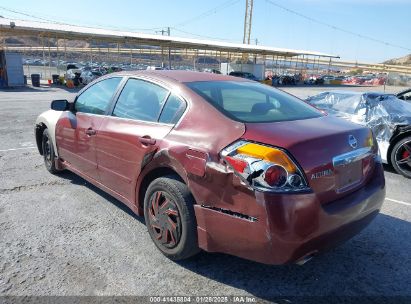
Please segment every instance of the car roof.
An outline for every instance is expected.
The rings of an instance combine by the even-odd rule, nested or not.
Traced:
[[[326,94],[335,94],[352,95],[352,96],[357,95],[393,95],[393,94],[381,92],[373,91],[368,92],[354,91],[336,90],[332,90],[334,91],[326,91],[320,94],[328,93]]]
[[[113,73],[109,75],[135,76],[152,76],[156,78],[166,78],[171,79],[175,81],[183,83],[205,81],[227,81],[248,82],[249,80],[241,78],[220,74],[209,73],[205,72],[201,72],[178,70],[141,70],[137,71],[125,71],[117,73]]]
[[[411,91],[411,88],[410,88],[403,90],[398,92],[397,94],[396,92],[396,95],[403,94],[407,93]]]

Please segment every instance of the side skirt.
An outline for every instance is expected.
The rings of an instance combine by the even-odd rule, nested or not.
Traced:
[[[81,177],[95,186],[112,196],[129,207],[133,212],[139,216],[143,216],[143,210],[139,210],[142,208],[138,208],[134,202],[132,202],[120,194],[107,187],[103,184],[93,178],[90,177],[84,174],[80,171],[72,166],[68,163],[64,161],[58,160],[56,160],[57,166],[57,168],[62,169],[66,169],[72,172]]]

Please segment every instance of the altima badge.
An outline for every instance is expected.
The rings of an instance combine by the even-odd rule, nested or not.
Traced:
[[[311,179],[317,179],[323,177],[330,176],[334,173],[333,172],[331,169],[327,169],[327,170],[322,171],[315,173],[314,172],[311,176]]]
[[[353,135],[349,135],[348,142],[350,146],[354,149],[358,148],[357,147],[357,140]]]

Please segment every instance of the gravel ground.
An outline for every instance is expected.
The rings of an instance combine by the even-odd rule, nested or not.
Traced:
[[[394,173],[390,168],[386,168],[387,187],[387,199],[381,213],[367,229],[344,245],[324,254],[304,265],[268,266],[221,254],[202,253],[196,257],[187,261],[176,263],[167,259],[156,249],[147,232],[143,219],[136,216],[119,202],[75,175],[67,172],[57,176],[50,175],[44,167],[42,159],[34,146],[33,125],[37,115],[48,108],[52,99],[72,98],[74,93],[66,90],[43,87],[36,89],[29,89],[0,91],[0,248],[0,295],[40,296],[45,295],[189,295],[193,296],[230,295],[254,296],[261,300],[268,300],[274,297],[307,296],[411,296],[410,254],[411,250],[411,181]],[[311,95],[325,88],[292,87],[284,89],[300,97]]]

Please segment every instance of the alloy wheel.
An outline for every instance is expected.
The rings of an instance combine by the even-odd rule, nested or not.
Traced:
[[[47,167],[50,168],[52,164],[52,152],[50,144],[50,141],[48,137],[44,137],[43,140],[43,149],[44,159]]]
[[[404,142],[397,150],[395,156],[395,161],[399,169],[406,172],[411,172],[411,139],[410,141]]]

